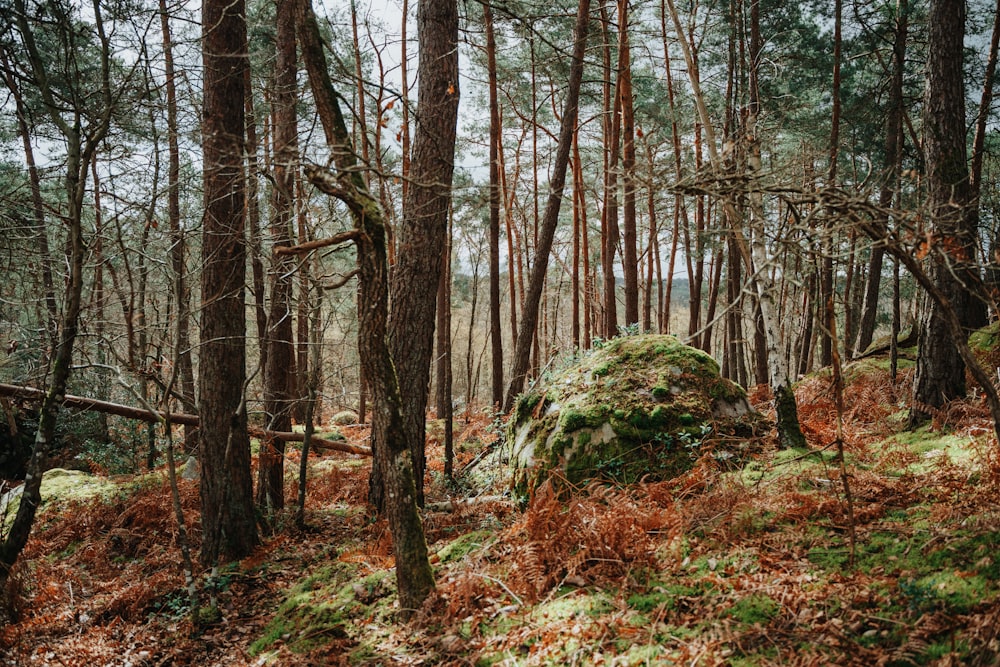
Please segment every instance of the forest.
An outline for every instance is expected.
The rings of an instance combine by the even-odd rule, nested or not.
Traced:
[[[1000,117],[996,91],[1000,4],[986,0],[888,0],[785,3],[777,0],[395,0],[316,3],[304,0],[0,0],[0,409],[0,663],[14,665],[994,665],[1000,656]]]

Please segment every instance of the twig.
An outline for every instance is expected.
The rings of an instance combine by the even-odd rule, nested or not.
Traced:
[[[519,606],[523,607],[525,602],[518,596],[507,586],[501,581],[491,576],[476,572],[473,572],[472,574],[497,584],[502,588],[516,601]]]

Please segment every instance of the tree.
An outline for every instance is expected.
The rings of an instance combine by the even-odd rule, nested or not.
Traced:
[[[171,32],[166,0],[158,0],[163,39],[165,84],[167,111],[168,155],[167,214],[172,243],[171,250],[171,267],[173,274],[177,324],[175,330],[177,338],[176,353],[177,378],[181,396],[181,404],[183,412],[194,412],[196,408],[193,366],[190,341],[190,290],[187,283],[186,254],[186,237],[181,224],[180,201],[180,151],[178,137],[177,100]],[[195,431],[185,428],[184,452],[192,453],[197,442]]]
[[[202,312],[198,386],[199,392],[202,519],[203,539],[201,559],[205,565],[243,558],[252,552],[258,541],[253,502],[246,403],[245,249],[244,99],[245,95],[244,67],[248,67],[245,6],[244,0],[206,0],[202,7],[204,79],[203,130],[204,221],[202,235]]]
[[[966,326],[973,304],[970,280],[974,279],[970,263],[974,263],[975,230],[969,228],[971,207],[966,142],[965,95],[963,69],[963,43],[965,31],[965,0],[932,0],[928,17],[928,48],[923,119],[923,146],[927,178],[927,206],[930,212],[933,236],[928,247],[933,262],[932,277],[939,291],[947,298]],[[965,365],[957,348],[941,305],[932,300],[921,323],[918,340],[919,349],[909,424],[914,427],[929,419],[933,411],[948,401],[965,395]]]
[[[750,14],[748,93],[749,100],[742,134],[747,145],[745,176],[751,184],[747,193],[749,216],[748,234],[744,232],[743,213],[736,207],[732,193],[722,194],[722,203],[730,230],[755,292],[763,331],[762,341],[767,353],[767,378],[773,392],[779,442],[786,447],[805,446],[805,440],[798,421],[796,400],[792,389],[788,361],[782,351],[781,325],[776,297],[778,286],[770,272],[772,260],[767,247],[766,226],[766,211],[763,192],[759,185],[762,167],[761,146],[758,123],[761,110],[759,71],[761,64],[762,44],[758,3],[752,2]],[[705,132],[711,171],[709,178],[714,181],[724,177],[726,169],[716,142],[715,132],[694,66],[692,50],[684,36],[674,0],[666,0],[687,63],[694,100]]]
[[[898,0],[893,35],[893,48],[892,69],[889,94],[889,107],[886,121],[883,181],[879,196],[879,206],[886,210],[891,207],[897,190],[903,155],[903,115],[903,82],[904,78],[909,9],[907,0]],[[876,246],[871,249],[868,273],[868,281],[865,293],[863,312],[859,328],[855,354],[860,354],[871,344],[875,329],[884,254],[884,248]]]
[[[297,64],[294,9],[293,0],[279,0],[276,13],[277,29],[273,100],[274,114],[274,183],[270,230],[274,246],[286,246],[291,244],[294,216],[295,188],[298,154],[296,112]],[[269,307],[266,338],[260,344],[268,346],[264,374],[264,406],[268,430],[290,431],[295,380],[291,296],[295,267],[291,257],[279,255],[272,263]],[[284,507],[284,442],[270,438],[261,444],[256,505],[268,514]]]
[[[350,211],[354,228],[323,243],[330,244],[352,241],[357,245],[359,288],[358,302],[359,320],[358,331],[359,349],[364,375],[370,384],[373,400],[372,441],[378,444],[372,451],[385,488],[385,511],[393,538],[397,583],[402,617],[409,618],[435,587],[418,506],[413,458],[404,431],[400,387],[388,342],[388,269],[385,225],[379,203],[370,193],[360,173],[337,96],[331,83],[317,23],[309,0],[296,0],[296,27],[312,92],[336,173],[314,165],[306,166],[306,176],[322,191],[344,202]],[[300,254],[322,245],[315,242],[283,251]]]
[[[529,365],[532,341],[537,327],[539,306],[544,285],[548,262],[560,210],[574,132],[575,133],[589,22],[590,0],[580,0],[574,32],[574,42],[570,75],[561,123],[557,152],[550,180],[550,190],[541,226],[525,304],[515,345],[514,358],[510,381],[504,401],[504,412],[513,408],[514,401],[523,388]]]
[[[408,188],[403,204],[403,219],[397,234],[397,257],[392,274],[391,301],[388,325],[389,345],[402,393],[405,437],[413,457],[418,503],[423,504],[423,481],[425,466],[424,440],[429,378],[433,349],[437,292],[448,228],[448,214],[454,168],[459,95],[458,56],[458,12],[456,0],[420,0],[417,12],[419,52],[418,72],[419,88]]]
[[[498,98],[497,81],[496,44],[491,3],[486,1],[483,5],[483,17],[486,36],[486,46],[490,119],[489,142],[489,296],[491,363],[491,402],[498,409],[503,403],[503,344],[501,331],[500,264],[500,207],[502,195],[500,183],[500,161],[501,123]]]
[[[6,586],[12,568],[26,545],[41,498],[39,493],[49,451],[54,441],[58,408],[65,393],[70,375],[82,304],[85,246],[82,220],[89,170],[99,146],[109,131],[115,109],[127,87],[112,89],[113,54],[103,21],[101,2],[93,2],[93,24],[83,25],[70,5],[59,2],[34,8],[30,16],[24,0],[14,0],[13,19],[24,58],[24,76],[32,83],[41,99],[43,113],[56,129],[66,152],[62,194],[65,198],[62,220],[66,232],[65,251],[67,270],[61,316],[58,321],[56,347],[52,356],[47,388],[40,410],[38,426],[29,461],[18,511],[0,547],[0,589]],[[98,62],[98,91],[84,90],[79,68],[82,61]],[[52,54],[42,51],[46,47],[61,50],[66,68],[57,70]],[[40,40],[36,38],[36,31],[51,30]],[[5,57],[5,67],[16,59]]]

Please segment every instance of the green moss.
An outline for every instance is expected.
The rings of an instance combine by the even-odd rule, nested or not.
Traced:
[[[725,614],[738,622],[749,625],[765,625],[777,616],[781,608],[779,603],[765,594],[755,593],[736,602]]]
[[[516,402],[514,411],[515,417],[515,421],[520,422],[529,417],[542,398],[541,394],[535,393],[528,393],[520,395]]]
[[[353,619],[369,608],[367,604],[356,599],[358,595],[377,602],[385,598],[388,592],[379,592],[388,585],[387,571],[378,571],[363,578],[351,581],[357,566],[342,563],[335,563],[318,570],[301,581],[291,589],[272,620],[265,628],[262,636],[251,644],[250,653],[256,655],[270,648],[276,641],[281,640],[294,652],[306,652],[331,640],[348,636],[348,629],[354,625]]]
[[[583,410],[577,410],[571,407],[561,410],[558,419],[558,427],[565,433],[569,433],[584,428],[594,428],[598,427],[606,421],[610,408],[605,405],[596,405]]]
[[[546,389],[521,397],[508,427],[508,442],[513,443],[518,465],[513,485],[526,491],[537,481],[545,478],[548,466],[559,466],[573,484],[595,475],[626,482],[648,473],[661,478],[686,470],[693,461],[689,444],[704,437],[699,427],[712,417],[716,397],[738,396],[742,401],[743,389],[717,376],[718,366],[706,353],[683,345],[672,336],[636,335],[613,339],[576,360],[575,364],[553,374]],[[719,433],[732,433],[728,426],[720,426]],[[539,410],[540,401],[545,401],[546,410]],[[679,437],[664,438],[669,432]]]
[[[972,333],[969,338],[968,343],[973,352],[980,354],[985,354],[990,352],[997,348],[1000,343],[1000,322],[994,322],[987,326]]]
[[[445,563],[460,560],[470,553],[479,548],[489,539],[492,534],[491,531],[483,530],[470,532],[460,536],[437,551],[437,555],[441,563]]]
[[[904,580],[899,581],[899,589],[909,599],[912,610],[923,612],[943,610],[951,614],[967,614],[978,604],[994,592],[990,583],[980,576],[963,576],[964,572],[944,571],[916,579]]]

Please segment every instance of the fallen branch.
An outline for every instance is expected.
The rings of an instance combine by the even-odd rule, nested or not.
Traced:
[[[485,504],[496,503],[513,504],[513,500],[509,497],[501,495],[484,495],[468,498],[453,498],[444,501],[425,503],[425,511],[432,511],[449,512],[458,510],[462,508],[473,507]]]
[[[75,396],[67,394],[61,400],[62,405],[69,408],[99,412],[152,423],[161,422],[161,415],[153,411],[85,397]],[[313,447],[371,457],[371,448],[313,436],[310,442]],[[40,401],[45,397],[45,391],[32,387],[4,384],[0,383],[0,397],[18,398],[23,400]],[[247,430],[252,436],[262,438],[271,438],[283,441],[303,442],[305,434],[292,432],[280,432],[251,428]],[[170,423],[197,427],[200,423],[200,416],[184,413],[170,413],[169,417]]]

